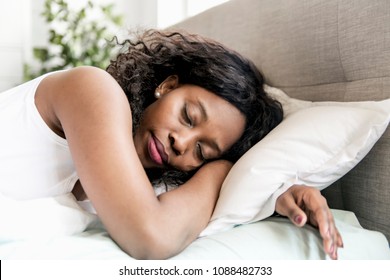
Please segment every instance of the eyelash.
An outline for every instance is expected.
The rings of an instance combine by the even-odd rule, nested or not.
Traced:
[[[185,123],[189,125],[191,127],[193,127],[193,121],[191,117],[189,116],[188,111],[188,107],[186,103],[183,111],[183,115]],[[202,162],[205,162],[206,160],[203,154],[202,148],[200,144],[201,143],[197,143],[196,150],[197,148],[197,154],[199,158]]]
[[[188,107],[186,103],[185,105],[183,114],[185,122],[191,127],[193,127],[193,121],[190,117],[188,113]]]
[[[206,160],[203,154],[202,149],[200,143],[198,143],[197,146],[197,152],[198,156],[201,160],[202,162],[206,162]]]

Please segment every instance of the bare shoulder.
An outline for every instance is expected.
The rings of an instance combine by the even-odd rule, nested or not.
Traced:
[[[77,96],[94,95],[104,94],[111,95],[114,99],[116,95],[119,98],[124,98],[125,96],[123,91],[119,85],[112,76],[102,69],[90,66],[82,66],[69,70],[56,73],[48,77],[41,82],[45,84],[49,87],[55,89],[55,95],[65,94],[73,98],[77,98]]]
[[[72,78],[73,80],[78,81],[91,79],[95,81],[99,81],[95,79],[102,79],[101,82],[104,82],[115,81],[105,70],[92,66],[80,66],[69,70],[57,72],[56,74],[62,74],[62,76]]]
[[[62,72],[66,74],[65,77],[70,79],[76,82],[87,83],[88,86],[97,85],[108,87],[112,87],[120,89],[119,85],[111,75],[104,70],[96,67],[90,66],[80,66],[70,70]]]
[[[58,131],[63,130],[63,122],[74,117],[78,117],[80,121],[88,115],[107,114],[121,114],[124,118],[131,122],[131,114],[130,107],[125,94],[120,86],[112,76],[105,71],[96,67],[86,66],[82,66],[70,70],[58,72],[48,76],[42,81],[37,90],[35,102],[41,114],[50,127]]]

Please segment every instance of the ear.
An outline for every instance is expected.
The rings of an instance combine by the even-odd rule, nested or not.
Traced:
[[[161,96],[175,89],[179,86],[179,77],[176,75],[170,75],[156,88],[156,92],[159,92]]]

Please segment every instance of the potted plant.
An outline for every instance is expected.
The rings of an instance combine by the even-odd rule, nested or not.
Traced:
[[[114,4],[99,5],[90,0],[84,5],[76,9],[70,7],[66,0],[46,0],[44,4],[44,9],[42,15],[48,24],[49,41],[46,47],[33,47],[33,55],[35,62],[24,65],[24,77],[26,81],[48,72],[84,65],[89,65],[101,68],[105,68],[108,64],[115,51],[113,47],[114,35],[115,29],[121,26],[123,20],[123,16],[114,13]]]

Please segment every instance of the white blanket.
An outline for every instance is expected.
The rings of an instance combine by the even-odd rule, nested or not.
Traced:
[[[51,198],[45,198],[28,201],[16,201],[0,196],[0,259],[132,259],[122,251],[110,237],[100,223],[96,215],[86,212],[77,202],[72,194]],[[228,231],[197,239],[187,248],[172,259],[215,259],[328,259],[322,248],[322,241],[317,230],[310,226],[302,228],[297,228],[285,218],[272,217],[262,221],[247,225],[240,226]],[[354,214],[350,212],[338,210],[333,210],[334,217],[344,240],[345,248],[338,251],[340,259],[390,259],[390,252],[386,238],[381,233],[363,229],[359,224]]]
[[[77,202],[73,195],[71,193],[60,196],[28,200],[14,200],[6,197],[0,194],[0,240],[6,240],[10,241],[32,239],[40,238],[40,239],[56,237],[66,235],[72,235],[83,232],[89,227],[95,226],[99,225],[99,221],[96,215],[86,212]]]

